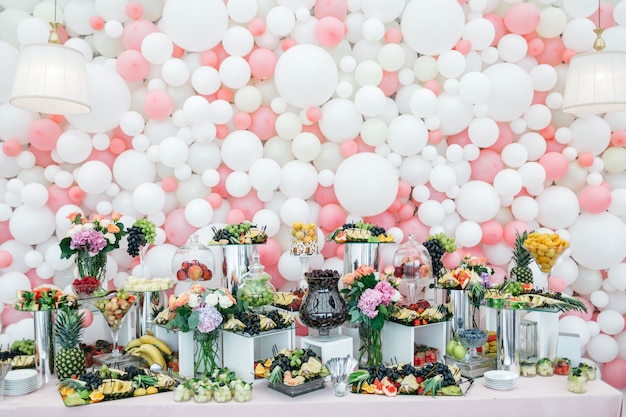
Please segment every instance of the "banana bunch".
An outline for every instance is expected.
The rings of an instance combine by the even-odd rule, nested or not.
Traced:
[[[276,292],[274,295],[274,305],[285,306],[289,306],[297,297],[296,295],[290,292]]]
[[[124,348],[126,352],[132,355],[139,356],[147,362],[149,366],[155,363],[159,365],[163,370],[167,370],[167,363],[164,355],[168,356],[172,354],[172,349],[164,342],[160,339],[152,335],[142,335],[141,337],[130,341]]]
[[[260,326],[261,331],[265,331],[274,329],[277,325],[273,320],[266,316],[262,314],[259,314]]]
[[[418,318],[419,315],[418,315],[417,311],[407,308],[398,308],[393,310],[391,314],[393,318],[399,321],[412,321]]]
[[[232,317],[228,319],[228,321],[223,325],[223,329],[236,332],[237,331],[241,331],[245,330],[246,326],[242,321],[233,317]]]

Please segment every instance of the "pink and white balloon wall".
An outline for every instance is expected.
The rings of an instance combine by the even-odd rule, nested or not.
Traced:
[[[507,274],[516,229],[553,230],[572,244],[554,270],[553,287],[583,298],[590,308],[589,314],[568,314],[560,320],[561,331],[579,333],[582,353],[603,366],[603,376],[616,387],[626,388],[626,262],[626,112],[578,117],[560,111],[570,57],[592,49],[597,22],[601,21],[608,50],[626,47],[626,1],[565,0],[57,0],[31,0],[0,0],[0,301],[1,345],[33,332],[29,315],[16,312],[9,303],[16,291],[44,284],[67,288],[73,277],[73,262],[60,259],[58,244],[68,225],[67,214],[78,209],[88,216],[121,212],[127,225],[146,215],[158,225],[157,242],[147,253],[146,266],[153,276],[170,276],[172,254],[195,232],[208,242],[211,226],[248,220],[267,227],[270,241],[260,249],[263,262],[277,287],[287,287],[300,278],[300,260],[287,254],[292,221],[317,222],[323,235],[349,220],[363,219],[389,229],[400,243],[411,233],[421,240],[438,231],[455,237],[459,251],[446,261],[451,265],[467,252],[487,258],[500,281]],[[85,54],[92,110],[89,114],[69,117],[35,114],[7,103],[22,45],[45,42],[55,13],[63,43]],[[108,257],[109,286],[121,284],[136,262],[121,248]],[[310,266],[342,270],[342,248],[328,242]],[[396,247],[389,245],[383,250],[383,261],[389,262]]]

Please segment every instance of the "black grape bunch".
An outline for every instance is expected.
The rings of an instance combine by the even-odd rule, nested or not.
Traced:
[[[135,257],[139,255],[140,248],[154,242],[156,234],[156,229],[155,225],[151,220],[145,219],[137,219],[131,227],[127,229],[127,253],[132,256]]]

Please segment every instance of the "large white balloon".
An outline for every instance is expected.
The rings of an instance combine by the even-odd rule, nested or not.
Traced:
[[[311,197],[317,188],[318,182],[318,174],[316,170],[311,164],[298,160],[293,160],[284,165],[282,169],[282,178],[280,184],[280,189],[283,194],[288,197],[296,197],[304,199],[307,199]]]
[[[486,102],[489,109],[489,115],[497,122],[507,122],[512,121],[520,117],[528,108],[531,105],[534,93],[534,89],[532,81],[528,73],[520,66],[510,63],[498,63],[486,68],[483,73],[489,80],[491,87],[491,93]]]
[[[554,229],[565,228],[571,225],[577,218],[579,210],[579,205],[577,195],[566,187],[557,186],[553,186],[545,189],[536,199],[539,209],[537,219],[542,226]]]
[[[458,213],[466,219],[481,223],[494,218],[500,209],[500,200],[498,195],[493,186],[485,182],[473,180],[466,183],[460,186],[459,195],[455,198]]]
[[[463,10],[458,2],[453,0],[439,0],[435,2],[428,0],[412,0],[406,6],[401,18],[401,29],[405,41],[410,48],[420,54],[427,55],[438,55],[453,48],[462,36],[465,24],[465,19]]]
[[[221,148],[223,163],[232,170],[243,171],[247,172],[254,162],[262,158],[263,154],[263,145],[257,135],[250,131],[244,130],[237,130],[230,133],[224,140]]]
[[[111,184],[113,176],[109,167],[103,162],[96,160],[85,162],[78,170],[75,171],[75,179],[80,188],[87,193],[97,194],[105,192]]]
[[[335,193],[339,202],[347,211],[360,216],[371,216],[382,213],[392,204],[396,196],[398,187],[398,177],[394,167],[387,159],[379,155],[371,153],[360,153],[352,156],[343,161],[336,170],[334,184]]]
[[[191,52],[199,52],[211,49],[220,43],[224,34],[228,27],[228,14],[226,6],[222,0],[206,0],[202,1],[190,0],[182,0],[175,2],[166,2],[163,9],[163,22],[164,30],[175,44]]]
[[[326,102],[333,94],[338,81],[338,72],[337,67],[332,57],[327,51],[316,45],[303,44],[291,47],[281,55],[276,64],[275,71],[275,84],[280,95],[291,105],[302,108],[307,108],[313,106],[318,106]]]
[[[607,212],[597,214],[582,213],[578,218],[569,228],[570,235],[571,257],[581,265],[591,269],[601,270],[613,267],[620,263],[626,256],[626,226],[620,218]]]
[[[127,190],[133,190],[142,183],[155,181],[156,173],[156,165],[148,157],[146,153],[130,149],[117,156],[113,165],[113,174],[116,184]]]

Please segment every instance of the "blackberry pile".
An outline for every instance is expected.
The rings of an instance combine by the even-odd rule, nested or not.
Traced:
[[[246,327],[245,332],[253,336],[259,334],[261,331],[260,323],[260,319],[258,315],[254,312],[250,311],[241,311],[235,313],[234,317],[242,322]]]
[[[95,374],[92,372],[88,372],[81,375],[80,374],[79,380],[85,382],[87,387],[92,390],[94,390],[98,388],[102,383],[102,379],[99,375]]]

